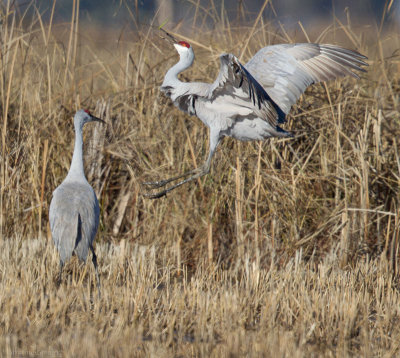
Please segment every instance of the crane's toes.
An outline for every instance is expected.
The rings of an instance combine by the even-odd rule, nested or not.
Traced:
[[[167,192],[166,191],[162,191],[160,192],[152,194],[154,193],[144,193],[143,196],[150,199],[155,199],[160,198],[164,196],[166,196]]]

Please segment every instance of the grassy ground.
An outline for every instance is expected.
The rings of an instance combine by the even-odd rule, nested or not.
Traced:
[[[218,70],[220,52],[232,52],[246,60],[260,48],[273,43],[303,41],[340,44],[368,55],[369,71],[359,81],[347,78],[311,87],[294,107],[285,128],[295,131],[295,139],[243,144],[226,138],[215,155],[211,174],[156,201],[144,199],[142,181],[167,177],[201,164],[207,154],[207,130],[197,119],[180,113],[157,89],[167,68],[177,60],[176,52],[151,29],[134,32],[84,27],[74,16],[70,24],[43,24],[39,14],[24,17],[3,6],[0,40],[1,149],[0,348],[1,355],[98,356],[300,356],[394,356],[399,350],[399,182],[400,173],[399,140],[400,39],[396,28],[368,25],[356,27],[338,21],[320,28],[288,30],[261,17],[248,25],[236,25],[212,11],[197,11],[194,30],[175,28],[180,37],[192,43],[197,57],[194,66],[183,74],[182,79],[212,81]],[[67,174],[73,147],[72,113],[83,106],[108,121],[107,128],[85,126],[86,173],[98,194],[101,207],[101,222],[96,244],[102,283],[102,299],[97,299],[92,265],[80,266],[74,259],[66,269],[65,281],[57,288],[58,259],[52,245],[46,216],[52,192]],[[205,26],[207,15],[215,21],[213,32]]]
[[[332,252],[322,260],[310,260],[306,263],[301,251],[283,267],[273,264],[266,269],[259,267],[246,256],[242,264],[227,270],[204,263],[191,272],[184,270],[180,275],[168,251],[161,252],[157,244],[146,246],[134,244],[116,245],[101,243],[97,245],[102,282],[102,298],[98,301],[94,281],[94,271],[91,265],[78,267],[76,260],[69,265],[66,282],[57,289],[53,278],[58,269],[58,257],[47,240],[25,240],[16,237],[1,244],[0,298],[1,310],[0,325],[2,332],[0,343],[2,356],[28,356],[27,352],[39,353],[43,356],[142,356],[163,357],[180,356],[231,357],[254,356],[364,356],[395,356],[399,349],[399,300],[398,283],[388,268],[388,263],[383,258],[358,260],[354,267],[340,268],[340,256]]]

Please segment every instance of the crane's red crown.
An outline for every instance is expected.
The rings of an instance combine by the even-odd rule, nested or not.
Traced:
[[[178,41],[178,44],[184,47],[189,48],[190,48],[190,44],[184,41],[180,41],[179,43]]]
[[[87,109],[85,109],[84,112],[85,112],[90,115],[91,115],[90,111]]]

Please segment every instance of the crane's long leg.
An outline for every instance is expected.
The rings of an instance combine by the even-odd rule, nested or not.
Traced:
[[[95,253],[94,249],[92,245],[90,245],[90,249],[92,253],[92,261],[95,269],[96,279],[96,283],[98,290],[98,294],[100,300],[101,297],[100,280],[98,272],[97,257]]]
[[[63,268],[64,264],[62,260],[60,258],[60,267],[58,281],[58,285],[59,287],[62,281],[62,276]]]
[[[201,167],[186,173],[185,173],[184,177],[190,174],[195,173],[195,174],[184,180],[183,180],[172,186],[159,192],[153,194],[151,193],[145,193],[144,196],[148,198],[153,199],[159,198],[164,196],[169,192],[188,182],[198,178],[205,175],[209,173],[210,167],[205,163],[206,164]],[[172,181],[180,178],[184,176],[180,176],[178,177],[172,178],[168,180],[165,180],[168,182],[164,184],[164,185]]]
[[[190,175],[194,174],[199,171],[200,168],[196,168],[186,172],[177,176],[173,177],[163,180],[151,182],[145,182],[142,184],[150,186],[153,188],[158,188],[162,187],[171,182]]]
[[[190,177],[181,181],[174,185],[159,192],[153,194],[151,193],[145,193],[144,196],[148,198],[153,199],[159,198],[165,196],[169,192],[179,187],[184,184],[193,180],[201,177],[209,173],[211,165],[212,158],[217,147],[220,141],[219,134],[218,132],[213,135],[210,132],[210,149],[208,157],[205,163],[200,167],[192,170],[185,173],[165,180],[153,182],[147,182],[142,184],[151,186],[157,188],[164,186],[169,183],[176,180],[190,175]]]

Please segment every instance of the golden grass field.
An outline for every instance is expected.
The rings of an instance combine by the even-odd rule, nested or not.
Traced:
[[[75,10],[70,23],[43,22],[39,11],[26,16],[2,4],[0,43],[1,148],[0,243],[0,356],[19,356],[242,357],[376,356],[391,357],[400,354],[399,242],[400,238],[400,145],[399,108],[400,78],[400,35],[395,25],[353,25],[350,16],[345,23],[335,18],[331,24],[308,29],[301,24],[290,30],[259,15],[251,24],[236,25],[211,9],[198,9],[192,28],[174,27],[172,33],[193,44],[196,55],[195,65],[181,76],[185,80],[213,81],[218,72],[220,52],[232,52],[246,61],[261,47],[274,43],[307,41],[339,44],[368,55],[368,72],[359,80],[346,78],[310,87],[289,115],[285,128],[293,130],[296,138],[245,144],[226,138],[216,152],[210,174],[157,200],[144,199],[142,181],[163,179],[201,164],[208,153],[207,129],[199,120],[181,113],[157,90],[166,71],[179,57],[153,28],[145,27],[140,31],[101,28],[80,23]],[[61,183],[69,168],[73,147],[73,114],[79,108],[88,108],[108,122],[107,128],[95,125],[85,126],[86,174],[97,193],[102,211],[96,244],[102,288],[101,300],[97,297],[92,264],[82,265],[74,259],[66,266],[63,283],[57,287],[58,260],[48,227],[48,208],[53,190]],[[214,22],[212,31],[204,20],[208,15]]]

